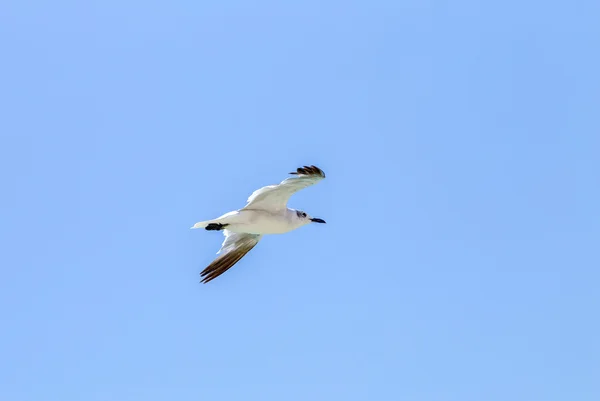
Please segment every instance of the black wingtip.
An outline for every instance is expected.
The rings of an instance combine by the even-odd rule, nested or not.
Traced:
[[[305,166],[298,168],[297,168],[296,172],[291,172],[288,174],[297,175],[319,175],[323,177],[325,177],[325,173],[319,168],[316,166],[313,165],[309,166]]]

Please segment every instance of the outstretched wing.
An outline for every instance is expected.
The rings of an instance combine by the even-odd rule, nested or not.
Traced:
[[[293,194],[302,189],[315,184],[325,178],[325,174],[320,168],[314,166],[305,166],[297,169],[297,171],[290,173],[297,176],[286,179],[277,185],[272,185],[261,188],[253,192],[246,202],[248,202],[244,209],[265,209],[275,211],[285,209],[289,199]]]
[[[261,239],[262,235],[242,233],[235,233],[228,230],[224,230],[225,239],[220,250],[216,253],[220,255],[215,260],[200,273],[202,278],[201,282],[206,283],[212,280],[222,274],[234,265],[254,247]]]

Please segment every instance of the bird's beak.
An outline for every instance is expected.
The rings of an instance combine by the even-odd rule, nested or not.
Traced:
[[[326,223],[323,219],[317,218],[312,218],[310,219],[312,222],[321,223]]]

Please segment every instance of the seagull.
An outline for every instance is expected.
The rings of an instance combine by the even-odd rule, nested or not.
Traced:
[[[225,238],[215,260],[200,273],[203,283],[207,283],[222,274],[233,266],[253,248],[265,234],[280,234],[289,232],[310,223],[327,223],[322,219],[312,217],[303,211],[288,208],[287,203],[291,195],[302,189],[315,184],[325,178],[325,173],[318,167],[312,165],[298,168],[295,172],[288,173],[295,176],[283,180],[280,184],[265,186],[253,192],[248,199],[245,207],[241,209],[227,213],[215,219],[199,222],[193,225],[191,229],[203,228],[210,231],[223,231]]]

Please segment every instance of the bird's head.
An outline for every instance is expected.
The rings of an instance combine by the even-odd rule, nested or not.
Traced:
[[[312,222],[317,223],[327,223],[322,219],[318,218],[314,218],[309,215],[305,212],[298,210],[296,210],[296,215],[297,219],[301,221],[304,224],[308,224]]]

